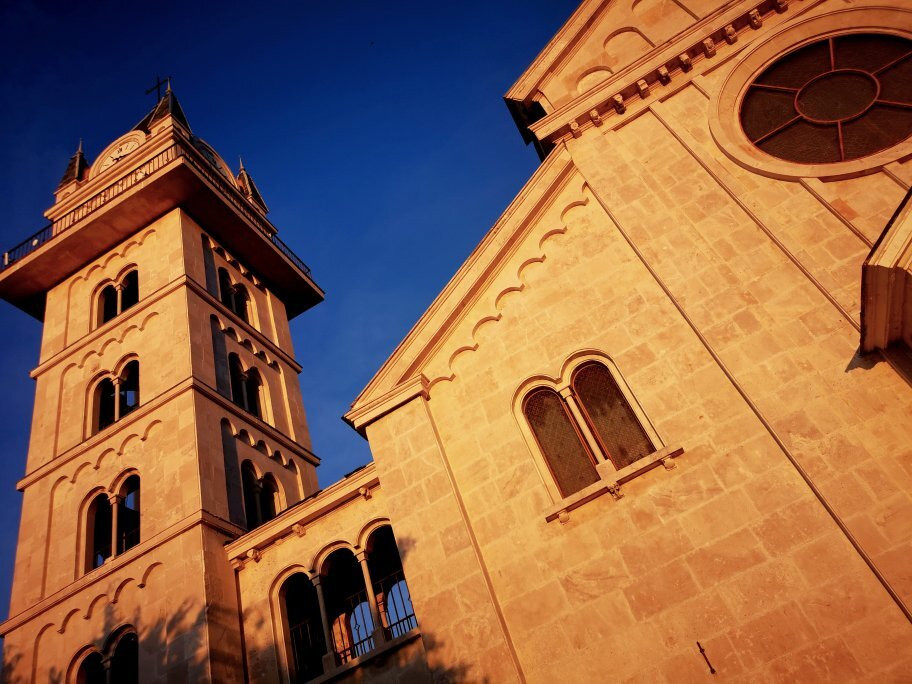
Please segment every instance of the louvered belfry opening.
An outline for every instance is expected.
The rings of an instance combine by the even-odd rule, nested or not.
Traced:
[[[819,40],[787,53],[760,73],[749,86],[741,106],[740,117],[744,133],[761,150],[783,160],[811,164],[847,161],[867,156],[897,144],[912,135],[912,40],[889,34],[873,33],[850,33]]]
[[[526,398],[523,405],[523,411],[547,463],[563,496],[568,496],[599,480],[595,467],[594,459],[575,426],[565,402],[555,390],[548,388],[539,388],[531,392]]]
[[[575,396],[588,424],[604,453],[616,469],[620,469],[653,452],[655,448],[608,368],[597,362],[591,362],[583,365],[574,372],[571,383]]]

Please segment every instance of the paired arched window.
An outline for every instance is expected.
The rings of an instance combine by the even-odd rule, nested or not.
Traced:
[[[231,353],[228,359],[231,393],[232,402],[258,418],[263,419],[262,377],[254,367],[245,371],[237,354]]]
[[[77,667],[75,678],[76,684],[108,684],[113,681],[119,684],[137,684],[139,679],[138,646],[138,637],[131,627],[126,627],[118,630],[109,641],[103,653],[97,650],[92,650],[83,656]]]
[[[323,674],[323,654],[330,653],[338,666],[368,653],[382,643],[404,635],[418,626],[406,583],[396,542],[389,525],[382,525],[370,534],[363,550],[356,555],[350,548],[340,548],[327,555],[313,579],[302,573],[293,574],[282,586],[279,596],[284,619],[290,681],[303,683]],[[326,607],[321,615],[320,604]]]
[[[99,293],[96,305],[96,326],[102,325],[139,302],[138,277],[138,271],[134,269],[123,275],[118,282],[106,285]]]
[[[218,269],[219,295],[221,303],[245,322],[249,322],[249,296],[245,287],[241,283],[233,284],[227,270],[223,267]]]
[[[539,448],[562,496],[566,497],[599,480],[596,467],[600,461],[608,461],[618,470],[654,452],[656,448],[611,370],[599,361],[589,361],[576,368],[571,376],[569,386],[559,393],[554,387],[537,387],[527,394],[522,405],[522,410]]]
[[[274,477],[268,473],[259,479],[251,462],[246,460],[241,467],[241,477],[247,529],[250,530],[276,517],[281,505],[279,487]]]
[[[113,378],[109,377],[102,379],[95,388],[93,400],[94,432],[100,431],[127,415],[139,406],[139,361],[134,359],[125,364],[119,375]]]
[[[88,506],[85,525],[86,535],[86,548],[85,571],[90,571],[103,565],[107,559],[124,552],[140,543],[140,477],[134,473],[125,479],[114,496],[105,491],[95,495]]]

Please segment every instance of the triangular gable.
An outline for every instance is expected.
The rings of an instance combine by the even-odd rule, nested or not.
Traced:
[[[566,184],[575,169],[567,149],[562,147],[555,150],[537,170],[474,250],[353,403],[348,417],[382,396],[391,392],[404,383],[412,382],[421,375],[422,366],[446,340],[463,315],[486,289],[497,274],[500,266],[511,254],[516,245],[524,238],[540,212]]]

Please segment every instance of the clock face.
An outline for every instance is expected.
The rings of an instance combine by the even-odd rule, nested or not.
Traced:
[[[99,165],[99,171],[103,171],[108,168],[139,147],[139,143],[135,140],[129,140],[120,144],[109,152],[101,161]]]

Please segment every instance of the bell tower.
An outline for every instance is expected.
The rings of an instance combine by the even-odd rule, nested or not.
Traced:
[[[37,385],[26,471],[17,486],[23,497],[9,619],[1,625],[5,677],[21,682],[243,681],[242,631],[235,578],[223,545],[316,491],[316,456],[312,453],[287,321],[323,299],[305,264],[278,238],[259,190],[245,167],[235,173],[192,129],[170,85],[150,113],[88,163],[80,144],[57,188],[46,227],[0,256],[0,296],[44,323],[39,362],[31,374]]]

